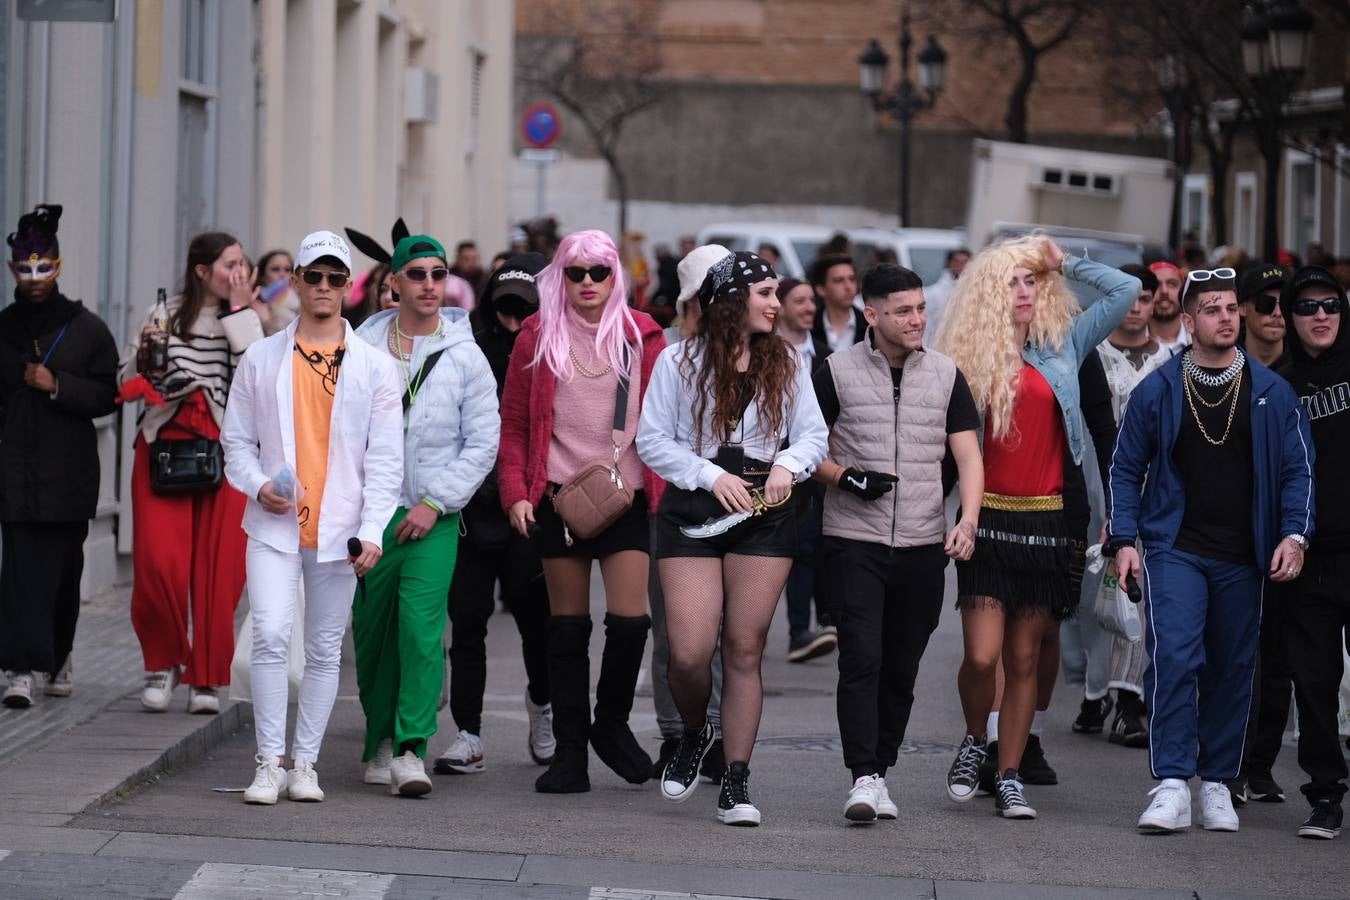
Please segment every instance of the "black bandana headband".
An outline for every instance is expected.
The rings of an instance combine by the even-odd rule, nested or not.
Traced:
[[[735,291],[748,291],[749,287],[760,282],[778,277],[774,269],[757,254],[747,251],[738,251],[724,257],[711,267],[699,290],[700,305],[705,307]]]

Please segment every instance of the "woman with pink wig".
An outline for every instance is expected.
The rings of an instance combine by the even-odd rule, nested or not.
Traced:
[[[501,501],[514,529],[533,538],[543,564],[550,605],[548,663],[557,750],[552,764],[536,781],[536,790],[546,793],[588,792],[588,740],[604,763],[631,784],[648,781],[653,763],[627,725],[650,624],[646,609],[649,563],[648,512],[655,511],[664,484],[642,463],[634,446],[641,406],[654,364],[665,344],[661,328],[651,317],[627,306],[628,287],[615,243],[603,232],[588,229],[564,237],[553,260],[538,276],[539,311],[524,321],[511,356],[501,403],[502,433],[498,464]],[[637,488],[631,507],[599,535],[585,539],[574,536],[552,503],[557,490],[593,461],[613,459],[623,482]],[[605,642],[592,722],[589,700],[590,572],[598,558],[606,590]],[[616,428],[620,380],[628,387],[623,431]]]

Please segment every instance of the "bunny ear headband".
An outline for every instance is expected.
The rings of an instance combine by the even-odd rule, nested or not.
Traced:
[[[353,228],[348,227],[344,230],[353,246],[361,252],[378,263],[390,264],[392,260],[392,251],[384,248],[376,240]],[[392,246],[396,246],[404,238],[410,236],[410,231],[401,217],[396,220],[391,230]]]

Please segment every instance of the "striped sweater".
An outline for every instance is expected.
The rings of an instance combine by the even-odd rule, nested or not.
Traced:
[[[231,353],[222,327],[219,322],[217,307],[206,304],[192,327],[190,340],[186,341],[171,333],[169,344],[169,366],[163,376],[154,379],[155,386],[168,402],[162,406],[147,406],[142,413],[139,429],[147,442],[155,440],[161,428],[174,417],[183,399],[199,389],[203,392],[217,426],[222,423],[231,380],[240,356]],[[136,359],[142,327],[154,323],[154,308],[153,304],[131,336],[121,364],[118,381],[123,384],[137,376]],[[181,303],[181,296],[175,296],[166,301],[171,316]]]

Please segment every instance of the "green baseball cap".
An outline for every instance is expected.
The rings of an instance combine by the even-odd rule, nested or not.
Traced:
[[[435,257],[448,265],[446,252],[442,244],[433,237],[426,235],[410,235],[400,240],[395,247],[390,263],[391,271],[397,272],[413,259],[428,257]]]

